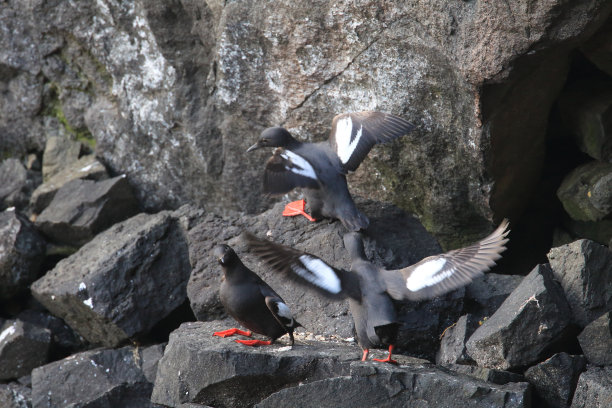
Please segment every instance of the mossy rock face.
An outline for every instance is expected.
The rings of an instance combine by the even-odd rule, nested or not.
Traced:
[[[612,163],[607,163],[596,161],[580,166],[572,171],[564,180],[558,190],[557,195],[562,203],[565,210],[573,220],[580,221],[598,221],[608,216],[612,211]]]

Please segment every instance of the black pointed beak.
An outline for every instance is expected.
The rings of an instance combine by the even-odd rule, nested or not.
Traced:
[[[259,143],[256,143],[250,147],[246,150],[247,153],[260,148],[261,146],[260,147]]]

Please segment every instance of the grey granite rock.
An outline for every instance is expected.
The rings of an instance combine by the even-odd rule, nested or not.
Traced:
[[[536,396],[543,402],[552,407],[556,407],[565,408],[570,406],[579,377],[582,372],[586,367],[586,359],[582,356],[573,356],[566,353],[559,353],[538,364],[531,367],[525,371],[525,378],[534,386]]]
[[[125,407],[130,408],[144,408],[151,407],[150,398],[152,385],[146,378],[141,366],[141,359],[140,350],[131,346],[118,349],[100,349],[79,353],[64,359],[34,369],[32,373],[32,399],[33,407],[40,408],[44,407],[53,408],[61,406],[87,406],[105,408]]]
[[[0,406],[4,408],[31,408],[31,389],[18,383],[13,382],[6,384],[0,384]]]
[[[13,208],[0,212],[0,299],[8,299],[27,290],[28,285],[40,276],[42,264],[45,256],[46,242],[31,222]]]
[[[569,307],[559,284],[555,281],[549,265],[538,265],[521,283],[504,302],[497,311],[476,330],[466,343],[467,353],[481,366],[507,370],[529,365],[538,361],[547,347],[560,338],[570,321]]]
[[[169,343],[160,362],[152,399],[154,403],[174,407],[190,402],[218,407],[275,406],[327,406],[350,407],[411,405],[425,402],[447,407],[452,402],[458,406],[528,406],[528,386],[524,383],[501,386],[488,383],[463,375],[441,370],[432,365],[414,361],[402,355],[397,355],[400,365],[394,366],[372,362],[359,362],[360,351],[356,346],[337,343],[297,341],[293,349],[282,344],[265,347],[251,348],[237,344],[230,338],[213,337],[212,332],[226,328],[226,321],[185,323],[171,335]],[[204,369],[215,366],[214,370]]]
[[[95,235],[111,226],[132,216],[139,212],[139,206],[125,175],[99,181],[75,179],[62,186],[57,192],[51,202],[36,219],[36,225],[43,233],[53,241],[78,247],[91,240]]]
[[[612,252],[607,247],[588,240],[579,240],[569,244],[550,249],[548,256],[555,278],[560,282],[571,309],[573,321],[582,328],[606,312],[612,310]]]
[[[585,356],[590,363],[596,365],[604,366],[612,365],[612,312],[607,312],[586,326],[578,337],[579,342]]]
[[[115,225],[97,236],[72,255],[59,262],[54,268],[32,285],[32,292],[35,298],[54,314],[62,319],[91,343],[115,346],[128,338],[147,331],[186,300],[186,287],[191,269],[188,257],[187,241],[178,220],[169,211],[152,215],[140,214]]]
[[[29,374],[32,369],[47,362],[49,348],[51,341],[51,335],[49,330],[20,320],[10,320],[5,322],[0,328],[0,373],[0,380],[15,379],[24,375]]]
[[[589,366],[586,371],[580,375],[571,406],[573,408],[604,408],[612,406],[612,367],[599,367]]]

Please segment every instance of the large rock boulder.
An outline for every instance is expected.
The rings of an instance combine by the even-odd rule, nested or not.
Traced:
[[[186,237],[177,217],[169,212],[161,212],[154,215],[140,214],[110,228],[97,236],[71,256],[60,261],[54,268],[31,286],[35,298],[54,314],[62,319],[91,343],[114,346],[135,335],[147,331],[186,300],[186,287],[191,269],[189,263]]]
[[[116,173],[126,173],[138,190],[138,198],[150,210],[192,201],[211,210],[239,209],[251,212],[263,210],[267,203],[259,197],[263,154],[245,156],[244,150],[264,127],[283,124],[305,141],[326,138],[333,115],[340,112],[373,109],[399,114],[417,124],[416,131],[389,146],[377,149],[350,180],[356,192],[378,200],[391,201],[416,213],[447,248],[476,240],[491,227],[493,213],[519,215],[536,187],[542,161],[548,112],[565,80],[570,52],[592,35],[606,19],[612,7],[606,0],[583,3],[539,2],[528,8],[488,2],[381,3],[377,1],[300,4],[285,0],[271,4],[258,0],[247,2],[137,1],[129,5],[96,1],[87,5],[67,3],[4,4],[0,18],[8,33],[0,57],[7,96],[3,98],[0,132],[10,137],[2,151],[21,152],[41,144],[51,121],[71,135],[95,141],[96,152]]]
[[[357,347],[338,343],[297,341],[293,348],[280,344],[267,347],[251,348],[235,343],[232,339],[213,337],[212,332],[225,328],[225,321],[185,323],[172,334],[160,363],[151,402],[164,406],[177,407],[184,403],[194,403],[218,407],[277,406],[330,406],[347,407],[389,405],[434,404],[438,406],[511,407],[528,407],[528,386],[524,383],[497,385],[439,369],[432,365],[398,355],[399,367],[371,362],[359,362],[360,351]],[[215,367],[214,371],[205,367]]]
[[[18,159],[10,158],[0,163],[0,211],[10,207],[15,207],[20,210],[25,209],[33,190],[41,183],[41,177],[40,172],[25,168],[23,164]]]
[[[131,408],[142,408],[151,407],[150,399],[152,384],[147,378],[143,369],[145,361],[142,349],[131,347],[125,347],[118,349],[101,349],[82,352],[69,357],[34,369],[32,373],[32,403],[34,407],[87,406],[106,408],[122,407]]]
[[[0,328],[0,362],[0,380],[15,379],[29,374],[32,369],[41,365],[47,362],[49,348],[51,341],[51,335],[49,330],[20,320],[10,320],[5,322]]]
[[[608,312],[603,315],[586,326],[578,337],[581,347],[589,363],[597,365],[612,365],[612,312]]]
[[[280,216],[285,203],[279,203],[271,209],[257,216],[244,215],[225,218],[209,215],[189,232],[190,256],[193,269],[187,289],[192,308],[198,320],[212,320],[225,315],[218,297],[218,291],[223,273],[211,251],[217,243],[227,243],[234,248],[245,264],[258,274],[279,293],[291,308],[298,321],[309,331],[321,335],[334,335],[346,338],[354,336],[352,319],[348,310],[348,302],[332,301],[319,295],[314,291],[296,284],[285,277],[272,271],[256,257],[249,253],[240,235],[245,230],[280,243],[317,255],[334,266],[346,269],[350,268],[350,261],[342,240],[345,230],[339,222],[331,223],[325,221],[311,223],[302,217],[290,218]],[[395,206],[359,201],[359,205],[371,214],[371,224],[365,237],[366,253],[373,262],[387,268],[396,268],[408,266],[428,256],[442,251],[435,240],[414,217],[408,215]],[[442,297],[428,301],[398,303],[399,319],[403,323],[397,344],[413,355],[433,359],[438,346],[440,333],[459,318],[463,303],[463,288]]]
[[[10,383],[6,384],[0,384],[0,405],[4,408],[31,408],[31,390],[30,388],[17,383]]]
[[[606,312],[612,310],[612,253],[609,248],[589,240],[580,240],[558,247],[552,248],[548,254],[548,258],[555,277],[562,286],[571,309],[573,321],[582,328]]]
[[[552,343],[560,337],[570,322],[569,307],[564,297],[562,289],[555,280],[549,265],[539,265],[524,279],[494,314],[475,331],[466,343],[467,353],[481,366],[502,369],[513,369],[535,363]]]
[[[566,176],[558,190],[557,194],[565,209],[572,219],[579,221],[598,221],[606,217],[612,213],[612,163],[594,161],[578,167]]]
[[[0,213],[0,299],[8,299],[26,290],[28,285],[40,276],[45,254],[46,242],[30,221],[12,208]]]
[[[598,367],[590,366],[587,370],[580,375],[571,406],[573,408],[604,408],[612,405],[612,367]]]

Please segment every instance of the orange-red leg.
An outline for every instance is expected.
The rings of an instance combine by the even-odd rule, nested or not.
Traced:
[[[389,353],[387,358],[383,359],[373,359],[374,361],[391,363],[392,364],[398,364],[397,361],[392,359],[392,352],[394,348],[394,346],[392,345],[390,345],[388,351]]]
[[[245,336],[249,337],[253,334],[249,331],[245,331],[235,328],[231,328],[233,329],[229,329],[213,333],[213,336],[226,337],[231,336],[236,334]]]
[[[287,204],[284,209],[282,215],[285,216],[291,216],[302,215],[312,222],[316,222],[316,219],[311,216],[305,212],[305,200],[298,200]]]
[[[369,354],[369,349],[365,349],[364,348],[362,357],[361,361],[366,361]]]
[[[267,340],[268,341],[260,340],[235,340],[235,342],[248,346],[256,346],[271,345],[272,343],[271,341]]]

